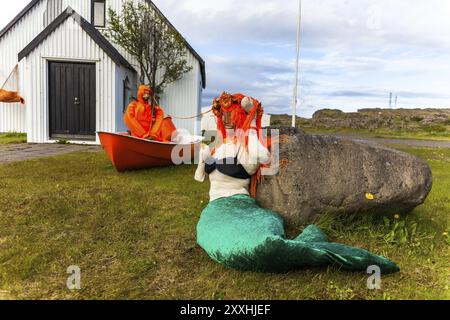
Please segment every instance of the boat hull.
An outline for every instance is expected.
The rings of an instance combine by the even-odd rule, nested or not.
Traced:
[[[172,159],[172,153],[174,148],[179,145],[172,143],[165,143],[136,138],[124,133],[114,133],[98,132],[99,137],[103,148],[112,162],[115,168],[119,172],[131,171],[161,167],[166,167],[175,165]],[[193,159],[196,144],[183,145],[183,150],[190,150]],[[184,156],[182,150],[180,156]]]

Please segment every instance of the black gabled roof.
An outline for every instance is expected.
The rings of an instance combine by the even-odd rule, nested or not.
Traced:
[[[49,36],[63,23],[70,17],[73,17],[78,22],[81,27],[99,46],[114,62],[131,70],[136,70],[131,65],[118,51],[96,28],[77,13],[70,7],[68,7],[51,23],[27,45],[18,55],[18,59],[19,61],[30,54],[31,52]]]
[[[189,51],[199,60],[201,71],[203,88],[207,87],[206,86],[206,69],[205,62],[202,57],[198,54],[182,35],[164,15],[151,0],[145,0],[152,8],[162,16],[171,28],[176,31],[180,35]],[[42,0],[32,0],[9,24],[0,31],[0,39],[18,22],[37,4]],[[94,28],[97,32],[99,31],[95,28]],[[103,38],[105,37],[100,34]],[[110,42],[105,39],[108,43]]]

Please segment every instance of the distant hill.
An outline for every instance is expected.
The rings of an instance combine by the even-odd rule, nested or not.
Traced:
[[[362,109],[352,113],[346,113],[339,110],[326,109],[315,112],[312,119],[298,118],[298,126],[306,129],[311,128],[319,128],[328,130],[339,129],[370,130],[378,130],[382,129],[389,130],[426,131],[450,132],[450,109]],[[272,125],[291,125],[291,116],[287,115],[272,115]]]

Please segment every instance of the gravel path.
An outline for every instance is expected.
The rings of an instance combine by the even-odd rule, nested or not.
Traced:
[[[353,141],[367,143],[376,143],[386,145],[393,145],[391,144],[403,145],[413,147],[419,147],[442,148],[450,148],[450,141],[441,141],[419,140],[397,139],[379,138],[375,138],[354,134],[315,134],[321,136],[331,136],[343,139],[351,140]]]
[[[43,158],[48,157],[75,152],[87,151],[90,152],[97,152],[102,150],[99,146],[90,146],[70,145],[48,144],[13,144],[11,145],[0,145],[0,163],[9,163],[29,160]]]

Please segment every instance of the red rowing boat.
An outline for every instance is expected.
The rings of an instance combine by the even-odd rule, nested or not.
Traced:
[[[121,172],[144,169],[159,167],[165,167],[175,165],[172,159],[172,151],[177,145],[184,150],[190,150],[193,159],[196,145],[200,144],[201,140],[188,144],[182,144],[151,141],[130,136],[128,133],[116,133],[98,132],[99,137],[104,150],[105,150],[117,171]],[[179,156],[183,157],[183,150]]]

